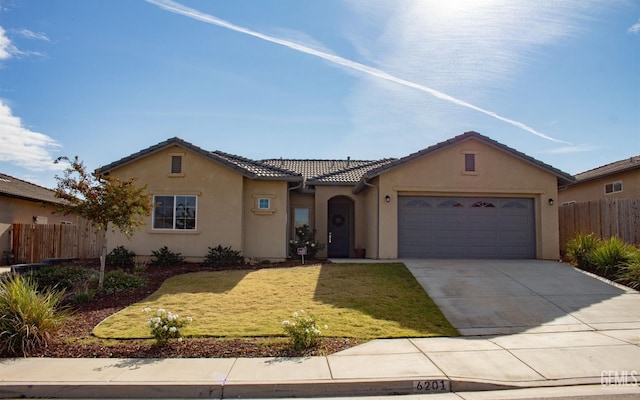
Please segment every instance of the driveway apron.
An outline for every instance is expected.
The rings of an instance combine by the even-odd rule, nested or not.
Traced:
[[[498,335],[525,332],[557,332],[626,329],[640,329],[640,293],[634,290],[611,284],[584,273],[570,266],[558,262],[534,260],[407,260],[402,261],[452,324],[463,335]]]

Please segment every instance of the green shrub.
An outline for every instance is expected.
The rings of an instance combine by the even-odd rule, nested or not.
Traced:
[[[636,290],[640,290],[640,261],[636,261],[634,262],[626,262],[620,266],[618,281]]]
[[[118,246],[111,251],[106,257],[106,263],[110,265],[115,266],[119,268],[130,267],[134,266],[135,258],[136,255],[135,252],[127,250],[124,246]]]
[[[94,296],[94,292],[92,291],[87,291],[89,290],[85,291],[79,292],[75,294],[73,299],[74,303],[79,304],[86,303],[92,300]]]
[[[163,246],[163,247],[156,251],[151,251],[154,257],[151,262],[151,266],[158,266],[162,267],[173,266],[180,264],[184,261],[184,257],[182,257],[181,253],[175,253],[169,250],[167,246]]]
[[[306,316],[304,310],[300,310],[299,312],[294,312],[293,315],[294,320],[292,321],[284,320],[282,324],[285,335],[289,336],[292,346],[297,350],[301,350],[316,346],[323,332],[319,328],[313,315]],[[324,329],[329,329],[325,324]]]
[[[211,267],[219,268],[242,264],[244,260],[239,251],[232,250],[231,246],[223,247],[219,244],[216,248],[208,247],[208,253],[205,258],[204,265]]]
[[[605,277],[611,278],[615,278],[618,274],[621,265],[631,262],[635,262],[640,261],[640,253],[638,249],[624,242],[616,237],[612,237],[608,240],[601,241],[587,256],[590,263],[599,271],[604,273]]]
[[[600,239],[593,233],[585,234],[587,233],[579,233],[568,241],[566,247],[567,254],[574,263],[580,268],[589,270],[592,266],[589,257],[591,252],[598,246]]]
[[[147,283],[146,279],[125,272],[121,270],[115,270],[107,273],[104,280],[103,291],[108,294],[136,289],[143,286]]]
[[[15,275],[0,279],[0,353],[13,356],[20,354],[26,356],[33,351],[42,346],[46,346],[50,341],[53,333],[60,329],[64,321],[69,315],[68,310],[58,307],[64,292],[51,289],[39,291],[36,284],[32,278]]]
[[[68,265],[61,265],[59,266],[47,266],[31,272],[32,279],[39,289],[54,288],[67,291],[71,290],[77,285],[88,279],[93,272],[83,267]]]

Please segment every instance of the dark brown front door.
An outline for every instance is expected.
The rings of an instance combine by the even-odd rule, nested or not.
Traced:
[[[351,216],[353,207],[351,199],[346,198],[334,198],[329,201],[328,212],[328,257],[349,257],[350,252],[351,222]]]

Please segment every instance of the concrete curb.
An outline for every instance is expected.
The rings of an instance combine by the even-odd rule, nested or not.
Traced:
[[[575,379],[559,381],[513,382],[496,382],[467,380],[429,379],[435,383],[435,389],[425,387],[424,381],[417,378],[382,380],[343,380],[259,382],[109,382],[40,382],[0,383],[0,398],[71,398],[154,398],[158,399],[183,398],[286,398],[299,397],[303,398],[369,396],[411,395],[460,392],[502,391],[515,389],[561,387],[589,385],[600,385],[600,381],[592,379]],[[415,387],[418,381],[423,383],[421,391]]]

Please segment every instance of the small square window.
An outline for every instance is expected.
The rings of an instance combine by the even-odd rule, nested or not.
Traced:
[[[465,165],[465,172],[474,172],[476,171],[475,160],[475,154],[471,154],[467,153],[465,155],[464,153]]]
[[[176,174],[182,173],[182,156],[171,156],[171,173]]]
[[[258,209],[265,210],[270,209],[270,199],[268,198],[260,198],[258,201]]]
[[[622,185],[622,181],[616,181],[618,182],[614,182],[605,184],[605,194],[609,194],[618,192],[622,192],[623,187]]]

